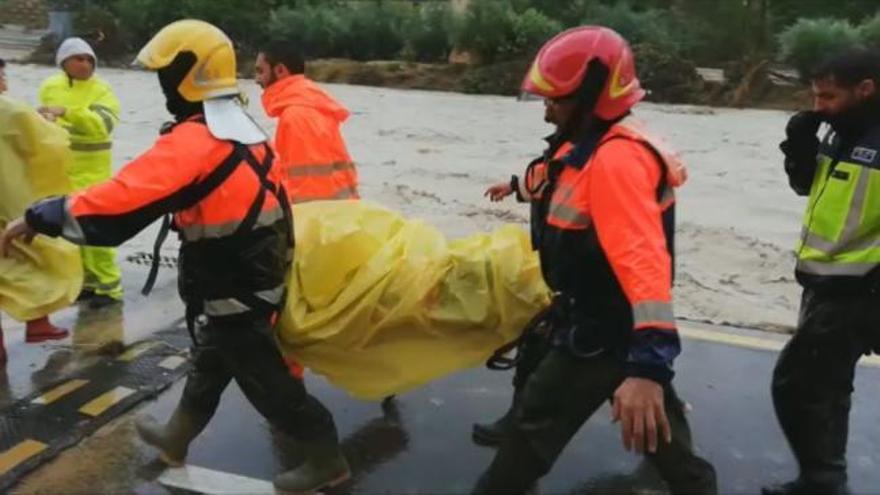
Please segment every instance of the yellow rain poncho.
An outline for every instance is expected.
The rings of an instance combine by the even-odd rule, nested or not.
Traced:
[[[47,122],[33,110],[4,96],[0,96],[0,228],[4,228],[9,221],[22,215],[29,204],[42,197],[69,193],[70,187],[65,168],[70,164],[70,153],[67,135],[63,130]],[[83,275],[78,247],[63,240],[38,236],[30,246],[17,242],[10,257],[0,258],[0,310],[21,321],[27,321],[41,317],[71,304],[79,294]]]
[[[542,278],[537,257],[523,228],[508,225],[488,234],[480,234],[449,242],[435,229],[419,221],[407,220],[384,208],[364,202],[324,201],[294,206],[296,247],[287,306],[282,316],[279,339],[283,351],[360,399],[376,399],[408,390],[458,370],[480,365],[500,346],[514,339],[533,316],[550,301]]]

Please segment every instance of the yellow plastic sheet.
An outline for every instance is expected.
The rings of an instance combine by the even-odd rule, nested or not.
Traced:
[[[409,390],[447,374],[484,363],[494,350],[515,338],[530,318],[549,302],[537,259],[524,229],[510,225],[494,231],[448,242],[440,232],[420,221],[408,220],[380,206],[360,201],[324,201],[295,205],[296,247],[287,306],[282,316],[279,339],[283,351],[358,398],[375,399]]]
[[[6,97],[0,96],[0,228],[4,228],[9,221],[22,215],[26,207],[37,199],[70,192],[70,185],[65,171],[71,160],[67,135],[61,128],[47,122],[33,110]],[[10,257],[0,259],[0,310],[21,321],[26,321],[47,315],[72,303],[80,291],[82,272],[79,249],[66,241],[38,236],[32,245],[17,243]]]

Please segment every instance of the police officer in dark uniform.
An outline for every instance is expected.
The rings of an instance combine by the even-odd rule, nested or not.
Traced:
[[[787,139],[781,144],[790,185],[796,193],[809,198],[797,254],[796,280],[804,287],[797,330],[780,355],[772,378],[772,395],[777,416],[801,469],[797,480],[764,488],[765,495],[834,494],[848,493],[845,455],[854,375],[857,361],[880,342],[880,189],[880,54],[855,49],[828,59],[812,75],[814,110],[793,115],[786,129]],[[823,121],[831,126],[821,142],[817,136]]]

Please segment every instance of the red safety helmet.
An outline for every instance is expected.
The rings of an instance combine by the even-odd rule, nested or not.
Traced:
[[[546,98],[558,98],[574,95],[581,87],[587,76],[589,63],[595,59],[608,69],[608,76],[593,110],[594,115],[604,120],[613,120],[623,115],[644,97],[645,93],[636,75],[634,59],[631,49],[626,40],[613,30],[598,26],[582,26],[564,31],[547,42],[538,53],[521,86],[523,91]]]

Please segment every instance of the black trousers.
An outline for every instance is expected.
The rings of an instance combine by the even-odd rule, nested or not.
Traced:
[[[798,462],[802,480],[818,484],[840,484],[846,482],[846,449],[851,398],[856,364],[860,357],[875,347],[880,329],[880,296],[866,294],[859,296],[833,295],[804,289],[797,331],[779,356],[772,378],[772,394],[777,417]]]
[[[586,359],[575,357],[563,349],[554,348],[548,351],[526,382],[521,403],[515,413],[515,421],[510,435],[505,438],[488,470],[479,481],[473,493],[482,494],[523,494],[549,471],[564,448],[581,427],[605,401],[609,400],[616,389],[624,380],[623,363],[619,357],[606,354]],[[673,442],[669,444],[660,441],[657,453],[646,456],[655,465],[674,493],[716,494],[716,478],[714,468],[705,460],[695,455],[692,448],[690,431],[684,413],[683,405],[671,385],[664,388],[666,410],[672,429]]]
[[[293,378],[275,342],[269,315],[248,314],[231,318],[212,319],[197,332],[197,344],[193,349],[193,368],[188,374],[180,406],[204,427],[216,411],[223,392],[233,378],[251,403],[274,427],[300,441],[336,441],[337,434],[332,415],[320,402],[306,392],[303,382]]]

